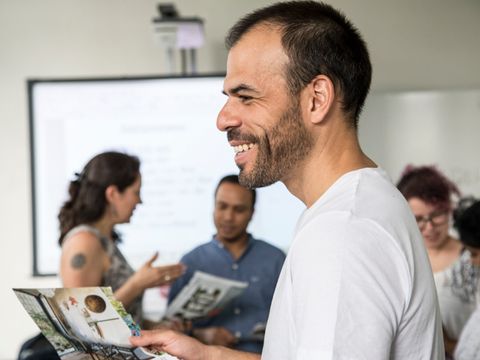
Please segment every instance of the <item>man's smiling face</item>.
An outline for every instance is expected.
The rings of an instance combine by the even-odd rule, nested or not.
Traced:
[[[279,30],[273,26],[259,25],[247,32],[230,51],[227,64],[227,73],[224,84],[224,91],[229,98],[218,116],[217,127],[223,131],[227,131],[228,140],[235,152],[235,161],[240,170],[240,180],[243,185],[252,188],[266,186],[288,177],[291,171],[309,152],[314,142],[304,125],[298,98],[292,100],[285,77],[287,64],[289,60],[283,49]]]

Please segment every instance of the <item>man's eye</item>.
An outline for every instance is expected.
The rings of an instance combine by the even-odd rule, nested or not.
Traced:
[[[241,95],[240,94],[239,98],[242,102],[246,102],[253,99],[252,98],[251,96]]]

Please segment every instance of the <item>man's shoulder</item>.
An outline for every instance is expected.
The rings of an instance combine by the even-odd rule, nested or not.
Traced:
[[[256,250],[268,253],[274,255],[274,256],[285,257],[285,252],[276,246],[266,241],[259,239],[251,238],[253,239]]]
[[[336,233],[340,235],[349,232],[361,232],[365,231],[368,233],[372,230],[379,230],[389,237],[396,238],[406,230],[409,234],[403,238],[409,238],[414,230],[418,232],[416,224],[406,201],[381,169],[363,169],[359,171],[353,172],[339,181],[335,188],[325,194],[324,199],[320,198],[312,207],[306,211],[300,220],[297,230],[301,230],[310,225],[317,227],[320,233]]]
[[[317,215],[327,212],[334,211],[343,211],[352,212],[361,215],[396,212],[400,208],[405,208],[406,202],[404,198],[396,188],[382,169],[367,168],[351,172],[346,174],[336,181],[316,202],[307,213],[311,212]]]
[[[357,262],[361,263],[366,259],[373,259],[379,257],[390,260],[390,265],[395,263],[398,269],[402,269],[404,276],[409,278],[415,267],[413,262],[419,262],[423,256],[418,248],[420,240],[416,237],[416,233],[405,223],[401,225],[402,221],[396,224],[392,221],[383,219],[382,214],[378,217],[360,214],[350,211],[328,211],[320,214],[298,228],[291,249],[297,258],[306,257],[309,253],[322,254],[335,258],[342,262],[352,265]],[[424,264],[418,264],[422,270]],[[388,261],[384,264],[388,269]]]
[[[201,244],[195,247],[183,255],[182,260],[182,261],[188,259],[194,259],[198,257],[198,256],[207,255],[213,251],[214,251],[215,244],[214,244],[212,240],[209,241]]]
[[[383,248],[388,247],[395,253],[399,252],[404,253],[405,249],[420,241],[415,231],[419,232],[402,214],[398,214],[396,218],[381,212],[374,214],[369,213],[343,210],[329,211],[320,213],[312,217],[297,228],[295,238],[305,241],[315,242],[322,241],[335,242],[348,244],[348,248],[354,250],[360,250],[378,246]]]

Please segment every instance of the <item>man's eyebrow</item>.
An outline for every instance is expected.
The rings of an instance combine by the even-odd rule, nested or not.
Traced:
[[[239,93],[239,92],[246,91],[257,93],[260,93],[256,89],[248,85],[244,84],[241,84],[237,86],[228,90],[228,91],[223,90],[222,93],[225,95],[232,94],[230,95],[235,95]]]

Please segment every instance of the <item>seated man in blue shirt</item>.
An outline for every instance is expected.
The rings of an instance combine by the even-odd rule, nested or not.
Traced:
[[[249,190],[239,184],[237,175],[230,175],[221,179],[215,192],[214,222],[217,232],[209,242],[199,246],[182,257],[181,262],[187,266],[186,273],[172,284],[169,296],[170,303],[189,281],[196,270],[235,280],[249,282],[247,289],[218,315],[210,319],[194,322],[192,335],[206,344],[229,346],[240,350],[260,353],[264,342],[256,337],[254,331],[266,323],[274,291],[285,257],[284,253],[279,249],[261,240],[254,239],[247,231],[247,227],[253,215],[255,200],[255,190]]]

